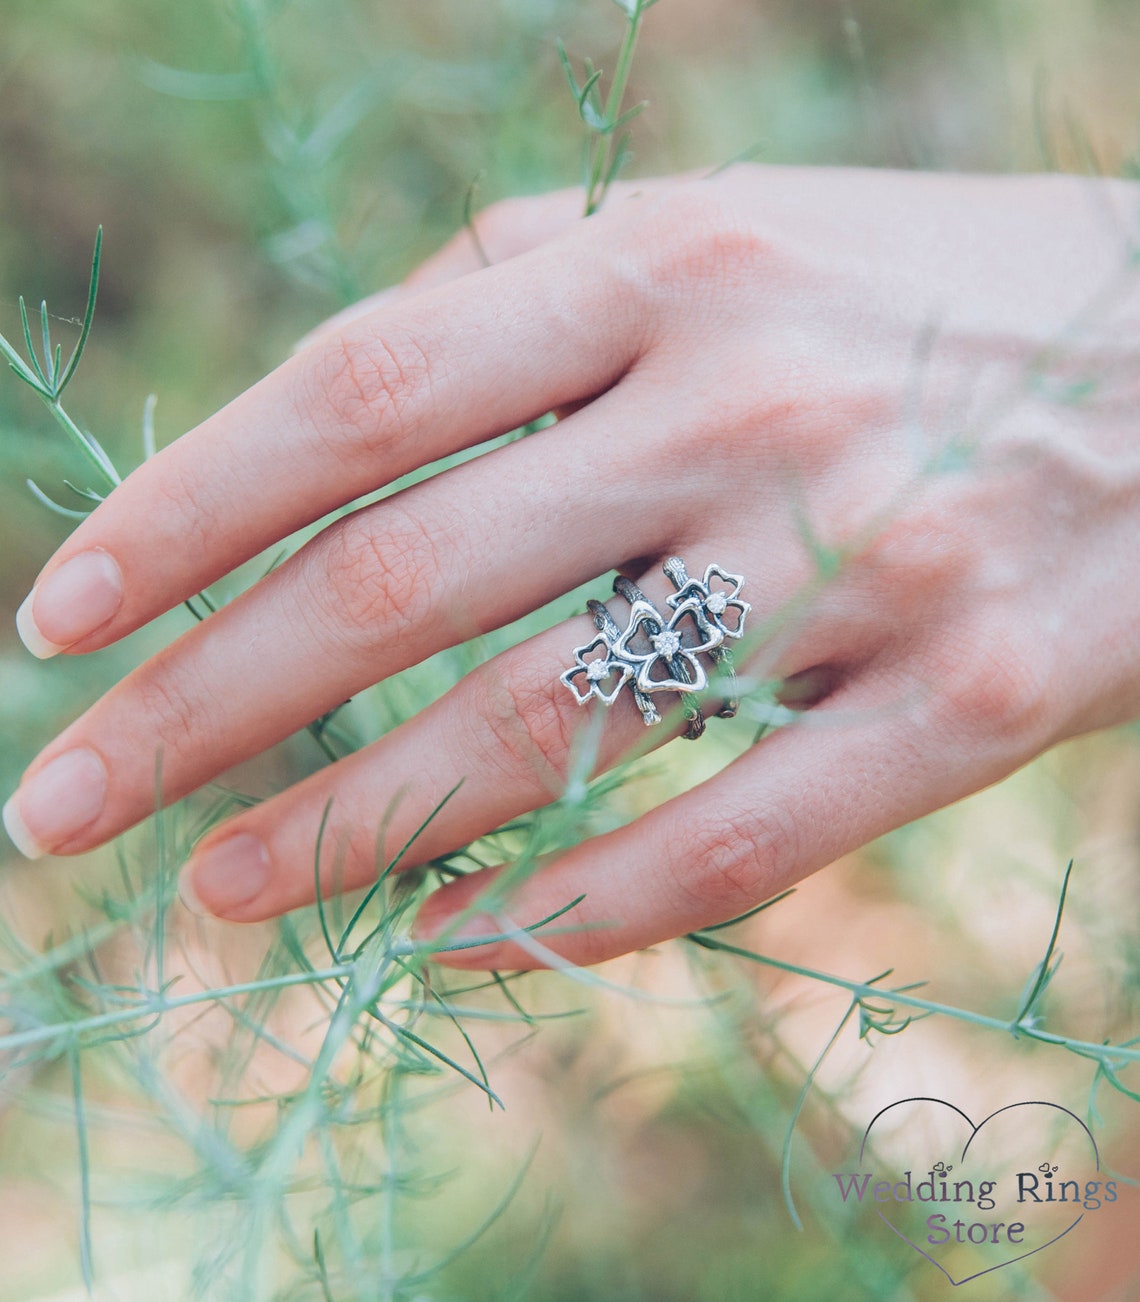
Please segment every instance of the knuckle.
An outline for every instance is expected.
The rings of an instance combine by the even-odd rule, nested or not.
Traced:
[[[373,648],[381,633],[386,641],[397,640],[410,629],[426,624],[440,565],[438,541],[423,521],[387,502],[380,511],[360,513],[332,527],[326,534],[312,583],[325,627],[334,629],[354,647]]]
[[[202,743],[202,734],[209,720],[209,714],[196,694],[186,685],[180,683],[169,675],[154,674],[145,678],[139,685],[139,701],[153,735],[157,736],[161,748],[179,755]]]
[[[771,368],[764,385],[711,394],[686,424],[682,453],[690,458],[696,450],[719,466],[739,467],[742,471],[755,463],[756,439],[761,436],[773,458],[793,458],[803,474],[828,465],[835,455],[833,429],[838,425],[823,408],[819,378],[791,359],[782,359]]]
[[[709,919],[723,919],[744,912],[774,892],[782,870],[796,859],[796,830],[790,814],[746,808],[721,810],[681,827],[669,859],[674,887],[682,905]]]
[[[961,531],[949,531],[937,517],[924,514],[910,514],[888,526],[867,550],[864,560],[864,574],[874,599],[885,612],[909,611],[913,615],[945,601],[949,593],[956,599],[969,584],[971,575],[977,570],[977,544]]]
[[[478,735],[470,740],[477,758],[515,784],[522,782],[527,789],[537,788],[554,796],[560,792],[571,750],[578,707],[557,679],[545,679],[539,667],[518,656],[508,656],[481,667],[470,678],[475,707],[468,715]]]
[[[738,283],[742,273],[749,276],[768,259],[773,245],[735,203],[715,191],[692,185],[676,191],[649,214],[646,223],[635,232],[648,260],[653,285],[670,287],[679,281],[715,289]]]
[[[1009,635],[990,633],[976,637],[965,654],[954,654],[960,648],[948,648],[948,653],[940,657],[934,668],[942,683],[941,698],[943,723],[956,732],[964,732],[967,737],[1024,744],[1046,737],[1050,716],[1050,675],[1045,656]]]
[[[383,337],[364,334],[358,327],[332,339],[316,358],[306,403],[316,432],[331,452],[349,461],[381,459],[407,438],[414,408],[431,383],[431,369],[427,353],[411,335]]]

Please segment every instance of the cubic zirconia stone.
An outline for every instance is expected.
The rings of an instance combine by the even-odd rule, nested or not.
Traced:
[[[655,649],[661,656],[669,657],[677,653],[681,646],[680,638],[676,632],[669,630],[664,630],[650,638]]]
[[[723,614],[727,607],[728,597],[722,592],[712,592],[706,603],[708,610],[716,615]]]
[[[598,659],[588,664],[586,672],[587,677],[590,682],[597,682],[606,677],[607,673],[607,662],[603,659]]]

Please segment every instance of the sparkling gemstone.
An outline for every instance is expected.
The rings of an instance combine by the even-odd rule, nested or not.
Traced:
[[[599,659],[587,664],[586,675],[590,682],[598,682],[607,676],[607,662],[603,659]]]
[[[723,614],[727,607],[728,598],[724,592],[712,592],[706,603],[708,610],[715,615]]]
[[[681,645],[680,638],[676,632],[667,629],[651,637],[651,641],[655,649],[661,656],[669,657],[677,653]]]

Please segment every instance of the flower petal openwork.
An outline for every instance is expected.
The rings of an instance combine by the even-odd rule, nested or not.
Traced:
[[[667,598],[667,603],[675,609],[688,601],[697,600],[701,603],[705,617],[719,629],[723,637],[738,639],[743,635],[745,618],[751,609],[751,604],[740,599],[739,594],[744,582],[743,576],[732,574],[715,564],[709,564],[702,579],[689,578],[679,590]],[[714,577],[731,590],[726,592],[719,588],[714,591],[711,585]],[[734,617],[732,611],[738,612]]]
[[[584,704],[594,696],[606,705],[612,704],[621,689],[634,673],[634,666],[615,659],[610,645],[604,636],[599,636],[590,643],[574,650],[576,664],[561,674],[560,678],[573,692],[579,704]],[[605,648],[605,655],[589,660],[588,655],[600,647]],[[583,680],[581,686],[574,680],[579,678]]]
[[[681,605],[666,623],[659,611],[649,602],[636,602],[631,609],[629,625],[614,647],[614,655],[637,665],[637,686],[645,693],[664,691],[701,691],[707,684],[707,674],[697,655],[718,646],[723,640],[723,633],[700,618],[701,602],[695,599]],[[695,630],[696,641],[686,635],[690,628]]]

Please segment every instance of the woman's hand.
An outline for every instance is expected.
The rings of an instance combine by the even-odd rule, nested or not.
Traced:
[[[662,604],[661,560],[676,553],[699,575],[712,560],[745,577],[755,640],[739,671],[814,684],[814,708],[709,780],[624,827],[577,846],[527,881],[509,911],[523,925],[585,897],[559,924],[585,928],[548,943],[586,963],[731,917],[870,838],[997,780],[1061,738],[1140,714],[1140,313],[1136,187],[1077,178],[992,178],[738,167],[716,177],[616,188],[601,215],[577,221],[578,194],[514,201],[486,211],[479,228],[495,265],[481,271],[463,234],[395,293],[323,329],[292,360],[132,474],[49,561],[19,617],[23,638],[37,654],[90,652],[117,640],[303,525],[427,463],[558,409],[558,423],[342,518],[250,590],[132,673],[46,748],[28,770],[4,818],[24,852],[72,854],[105,842],[152,810],[156,753],[161,749],[166,799],[177,799],[372,684],[459,641],[502,625],[617,566]],[[559,795],[576,733],[589,717],[558,677],[595,629],[585,614],[501,654],[387,737],[210,831],[182,877],[190,905],[235,921],[262,919],[312,900],[317,825],[332,797],[330,837],[346,841],[345,886],[371,881],[381,820],[389,847],[400,846],[448,791],[463,781],[404,862],[434,858]],[[597,768],[610,766],[649,734],[626,691],[605,714]],[[419,927],[432,935],[486,885],[482,872],[441,889],[425,905]],[[450,956],[471,966],[533,966],[532,955],[504,943]],[[476,917],[466,930],[485,935],[503,924]],[[656,731],[662,741],[681,730],[676,714]]]

